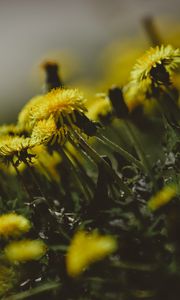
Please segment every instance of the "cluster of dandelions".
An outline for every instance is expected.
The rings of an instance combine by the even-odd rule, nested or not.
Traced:
[[[47,177],[54,181],[59,179],[59,174],[55,166],[63,159],[56,151],[58,147],[61,149],[65,143],[79,136],[91,135],[96,127],[93,122],[89,121],[88,116],[94,120],[98,120],[100,115],[104,117],[108,114],[111,114],[113,109],[107,97],[103,98],[98,102],[91,106],[87,115],[84,96],[77,90],[61,88],[56,88],[44,95],[36,96],[28,102],[19,114],[17,124],[11,125],[3,125],[0,129],[0,158],[2,162],[11,167],[19,174],[20,166],[29,168],[31,164],[41,172],[45,173]],[[131,80],[124,90],[124,95],[129,111],[136,105],[139,99],[141,99],[141,103],[146,99],[148,91],[153,92],[154,85],[160,86],[165,82],[169,88],[171,77],[180,60],[180,55],[179,50],[175,50],[170,46],[161,46],[149,50],[143,57],[139,59],[131,74]],[[0,216],[0,235],[6,242],[6,247],[2,249],[3,257],[13,265],[14,264],[25,262],[29,260],[39,259],[45,255],[47,248],[45,244],[40,240],[19,239],[21,236],[29,231],[31,227],[30,223],[25,217],[12,213]],[[68,275],[74,277],[80,275],[91,264],[103,258],[116,251],[117,247],[116,239],[108,235],[101,235],[96,231],[91,232],[81,231],[77,231],[71,241],[66,254],[66,266]],[[168,203],[176,197],[178,188],[174,185],[167,185],[149,199],[147,206],[152,212],[157,210]],[[8,290],[7,276],[14,277],[14,270],[3,266],[0,270],[0,286],[5,288],[0,288],[0,293]],[[9,241],[9,238],[17,238],[13,241]],[[98,155],[91,151],[93,157]]]
[[[83,131],[78,122],[79,118],[83,117],[86,110],[84,103],[85,99],[77,89],[65,89],[57,88],[44,95],[38,96],[35,97],[28,102],[19,114],[17,124],[13,125],[3,125],[0,129],[0,157],[1,161],[12,165],[16,168],[19,164],[23,163],[27,165],[33,161],[36,162],[35,155],[36,157],[36,150],[39,158],[37,162],[45,163],[45,168],[49,169],[52,174],[56,173],[55,169],[47,164],[50,159],[46,146],[53,146],[55,144],[63,145],[66,141],[68,135],[73,134],[74,131],[79,130]],[[60,159],[58,159],[56,154],[56,160],[59,161]],[[45,154],[47,159],[43,159]]]
[[[47,252],[47,248],[43,241],[38,239],[37,240],[23,239],[22,235],[27,233],[31,228],[31,224],[29,220],[23,216],[19,215],[14,212],[11,212],[0,216],[0,239],[3,239],[6,244],[4,248],[0,250],[0,258],[1,256],[0,265],[0,295],[4,295],[7,292],[12,289],[18,280],[17,279],[16,268],[17,264],[23,263],[30,260],[36,260],[41,258]]]
[[[16,238],[16,240],[14,241],[9,242],[6,246],[3,251],[4,255],[9,261],[14,263],[37,259],[44,255],[46,251],[46,247],[44,243],[42,241],[38,240],[31,240],[25,239],[17,240],[17,238],[21,238],[22,235],[28,232],[31,228],[31,224],[29,220],[23,216],[19,215],[14,212],[10,213],[8,213],[0,216],[0,237],[5,239],[7,241],[11,238]]]
[[[170,45],[166,46],[162,45],[160,46],[153,47],[148,50],[138,59],[133,68],[131,72],[129,82],[124,85],[123,90],[124,95],[124,99],[129,110],[131,112],[139,105],[143,105],[147,111],[147,112],[152,111],[157,93],[155,95],[155,89],[161,89],[164,85],[170,87],[172,82],[175,80],[176,81],[177,74],[175,74],[175,70],[177,70],[179,66],[180,60],[180,49],[175,49]],[[88,114],[91,118],[95,119],[100,119],[111,112],[112,110],[111,104],[107,100],[107,96],[102,94],[102,96],[89,104]],[[152,101],[146,101],[150,99]]]
[[[14,266],[33,260],[38,260],[45,255],[48,249],[44,242],[40,239],[34,240],[26,239],[22,239],[21,236],[29,231],[31,227],[30,221],[26,218],[13,212],[6,214],[0,216],[0,237],[6,240],[7,244],[3,250],[1,250],[3,259],[0,263],[0,295],[4,294],[13,288],[17,280],[16,272]],[[107,256],[115,251],[117,247],[116,240],[110,236],[103,236],[96,232],[89,233],[84,231],[79,231],[74,236],[67,250],[66,259],[67,273],[72,277],[80,275],[91,264]],[[17,236],[20,240],[9,241],[9,238],[17,238]]]
[[[87,111],[85,104],[86,101],[81,93],[76,89],[56,88],[45,94],[37,96],[30,100],[24,107],[19,114],[17,124],[13,125],[1,126],[0,131],[0,158],[3,162],[12,164],[15,169],[21,163],[27,165],[33,160],[36,155],[36,147],[40,146],[43,150],[47,147],[55,149],[57,144],[61,146],[70,138],[74,138],[75,134],[79,132],[82,134],[93,135],[96,131],[96,126],[86,117]],[[133,107],[140,103],[145,102],[149,94],[150,89],[152,93],[152,83],[160,84],[165,82],[169,83],[169,79],[172,75],[174,70],[178,65],[180,61],[180,53],[179,49],[173,49],[171,45],[152,48],[145,53],[138,61],[133,68],[130,81],[124,89],[124,99],[130,112]],[[96,102],[89,107],[88,115],[95,120],[101,115],[105,116],[111,113],[111,106],[108,99],[96,99]],[[39,159],[44,156],[39,154]]]
[[[8,238],[19,238],[30,230],[31,224],[29,220],[23,216],[13,213],[4,214],[0,216],[0,237],[5,239],[7,243],[1,254],[2,259],[0,261],[0,295],[3,295],[13,288],[17,282],[17,278],[15,266],[22,263],[33,260],[38,260],[45,255],[48,249],[44,242],[38,239],[37,240],[23,239],[8,242]],[[67,274],[71,277],[76,277],[80,275],[93,263],[103,259],[117,250],[118,246],[117,241],[113,236],[100,234],[96,231],[88,232],[80,230],[75,233],[75,234],[71,241],[66,253],[66,264]],[[167,185],[147,202],[148,207],[151,211],[155,211],[170,202],[177,194],[177,187],[174,185]]]

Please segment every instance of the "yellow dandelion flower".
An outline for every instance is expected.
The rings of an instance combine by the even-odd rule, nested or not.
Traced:
[[[30,230],[31,225],[28,219],[27,220],[24,216],[16,214],[17,213],[9,213],[0,216],[0,236],[6,237],[13,236],[18,236]]]
[[[99,98],[101,99],[96,99],[96,101],[92,103],[91,104],[88,108],[87,117],[88,115],[89,119],[97,121],[101,119],[101,117],[105,117],[106,116],[112,112],[112,108],[110,102],[105,98]]]
[[[3,136],[0,140],[0,159],[4,162],[12,161],[14,157],[18,158],[18,159],[23,161],[24,159],[28,158],[28,150],[32,148],[34,146],[30,138],[28,138],[17,136]]]
[[[110,236],[102,236],[96,232],[88,233],[84,231],[78,231],[73,238],[68,250],[66,258],[67,271],[70,276],[77,276],[81,273],[92,263],[104,258],[106,256],[110,254],[116,250],[117,246],[117,244],[114,238]]]
[[[19,127],[26,131],[29,131],[31,127],[31,122],[30,124],[31,118],[30,120],[31,112],[34,106],[38,105],[44,101],[44,95],[39,95],[34,97],[23,107],[23,108],[20,112],[18,116],[18,127]]]
[[[4,251],[5,257],[11,262],[15,262],[13,263],[19,262],[23,262],[33,260],[37,260],[41,258],[46,252],[47,251],[47,247],[42,240],[22,240],[20,241],[14,241],[10,243],[5,247]]]
[[[14,269],[6,264],[4,262],[0,261],[0,296],[2,296],[6,293],[11,289],[12,289],[16,281],[17,274],[16,274]]]
[[[170,75],[171,75],[173,70],[177,68],[177,67],[180,62],[180,51],[179,49],[175,49],[170,45],[166,46],[163,45],[159,47],[159,46],[152,48],[151,48],[139,59],[137,61],[131,73],[131,81],[135,83],[139,83],[143,81],[148,84],[150,78],[151,80],[153,76],[152,71],[158,71],[158,67],[163,67],[166,72]]]
[[[64,89],[58,88],[60,89],[54,89],[45,95],[44,94],[44,98],[42,102],[34,106],[33,107],[30,113],[31,123],[33,127],[35,123],[40,120],[47,119],[52,115],[57,123],[61,125],[65,124],[64,123],[64,118],[68,119],[69,122],[73,121],[74,115],[73,117],[73,112],[77,111],[81,113],[85,112],[86,111],[84,103],[85,101],[84,97],[81,94],[77,89]]]
[[[174,185],[167,185],[148,201],[148,208],[153,211],[154,211],[165,205],[171,201],[177,194],[177,187]]]
[[[34,127],[32,132],[31,139],[35,144],[45,144],[49,142],[56,134],[57,133],[57,129],[56,124],[53,117],[51,115],[47,120],[45,119],[38,121]]]
[[[33,145],[34,144],[38,145],[42,144],[46,145],[47,144],[52,144],[56,141],[60,144],[64,144],[67,134],[67,126],[63,126],[58,129],[57,128],[55,121],[52,115],[47,119],[43,119],[37,122],[32,131],[31,140]]]

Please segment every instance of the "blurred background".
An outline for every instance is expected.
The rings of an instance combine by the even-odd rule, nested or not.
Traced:
[[[178,45],[178,36],[180,29],[178,21],[180,8],[180,0],[78,0],[15,0],[11,1],[5,0],[0,0],[0,115],[0,122],[14,121],[18,112],[24,103],[31,97],[40,92],[44,80],[41,64],[46,59],[54,59],[61,63],[61,74],[67,84],[72,86],[91,85],[104,79],[108,84],[120,83],[120,73],[129,72],[128,68],[124,67],[123,61],[129,61],[148,48],[151,44],[147,36],[143,23],[145,17],[152,16],[158,31],[163,42]],[[101,90],[106,89],[106,85],[98,84],[97,89]],[[130,53],[134,51],[135,55]]]

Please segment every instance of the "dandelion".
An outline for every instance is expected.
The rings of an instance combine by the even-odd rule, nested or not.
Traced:
[[[37,129],[41,127],[41,130],[45,131],[45,127],[46,125],[45,120],[49,120],[49,124],[51,121],[51,130],[55,130],[55,124],[59,131],[58,134],[59,141],[65,130],[67,125],[70,127],[74,126],[78,127],[78,118],[83,117],[86,110],[84,103],[85,103],[85,100],[81,93],[76,89],[68,89],[58,88],[52,90],[48,93],[44,95],[35,97],[36,98],[31,99],[29,103],[23,108],[19,115],[18,120],[18,126],[31,133],[32,133],[34,126],[37,125],[36,132],[39,131],[38,135],[40,134],[40,130]],[[46,131],[48,138],[51,134]],[[55,122],[53,125],[53,118]],[[64,128],[61,130],[62,126]]]
[[[169,203],[177,194],[177,187],[174,185],[167,185],[148,201],[148,207],[151,211],[155,211],[161,207]]]
[[[72,277],[77,276],[85,270],[90,264],[99,260],[102,259],[116,250],[117,246],[116,242],[114,238],[110,236],[102,236],[96,232],[90,233],[84,231],[81,231],[77,232],[72,240],[71,244],[69,247],[68,252],[66,258],[67,270],[68,274]]]
[[[0,236],[7,237],[14,236],[12,237],[18,236],[24,233],[29,231],[31,227],[31,225],[28,219],[27,220],[24,216],[16,214],[17,213],[9,213],[0,216]]]
[[[34,128],[33,129],[31,137],[32,142],[38,145],[39,144],[45,144],[47,143],[56,135],[57,129],[55,122],[52,116],[50,116],[49,119],[46,120],[46,119],[38,121]]]
[[[41,145],[39,144],[44,144],[44,145],[48,144],[52,144],[56,141],[60,144],[64,144],[64,143],[66,139],[67,131],[67,127],[65,126],[60,127],[58,130],[54,119],[52,115],[47,119],[44,119],[37,122],[33,129],[31,137],[32,144]]]
[[[137,105],[142,105],[149,110],[149,99],[153,100],[153,109],[154,107],[154,94],[152,89],[153,85],[158,84],[164,83],[168,85],[170,82],[170,77],[173,73],[173,72],[177,67],[180,62],[180,53],[179,49],[174,49],[171,45],[165,46],[162,45],[149,49],[142,57],[138,59],[131,73],[130,81],[124,88],[125,99],[128,107],[131,112]],[[156,110],[156,104],[155,107]]]
[[[22,132],[20,128],[15,124],[3,124],[5,125],[1,125],[0,128],[0,136],[5,136],[9,135],[11,136],[20,135]]]
[[[32,143],[30,138],[21,137],[17,136],[3,136],[2,140],[1,138],[0,141],[0,157],[1,161],[5,163],[12,162],[15,156],[19,161],[24,161],[28,159],[30,160],[31,158],[31,154],[27,152],[34,146]]]
[[[47,250],[47,246],[45,245],[43,241],[39,240],[23,240],[19,241],[14,241],[10,243],[5,247],[4,252],[6,258],[11,262],[15,263],[19,262],[23,262],[33,260],[39,260],[45,254]]]
[[[34,106],[38,105],[44,101],[44,95],[38,95],[34,97],[23,107],[23,108],[20,112],[18,116],[18,127],[21,128],[26,131],[29,132],[31,128],[31,120],[30,118],[33,107],[36,107]]]
[[[177,67],[180,62],[180,53],[179,49],[175,49],[170,45],[166,46],[163,45],[159,47],[159,46],[152,48],[151,48],[139,59],[138,60],[133,69],[131,73],[131,81],[138,84],[141,83],[148,85],[152,80],[155,82],[164,82],[169,81],[169,77]]]
[[[88,109],[87,115],[89,118],[90,119],[97,121],[101,121],[101,119],[103,119],[108,115],[112,113],[112,108],[110,102],[105,98],[99,98],[101,99],[96,99],[96,101],[91,104]]]
[[[77,111],[80,113],[82,113],[86,111],[84,103],[85,99],[77,89],[64,89],[58,88],[60,89],[54,89],[45,95],[44,96],[43,100],[42,102],[41,100],[39,104],[33,106],[30,113],[31,124],[33,125],[38,121],[43,119],[47,119],[52,115],[59,126],[58,127],[64,125],[65,121],[71,124],[73,121],[74,115],[73,117],[73,112]]]

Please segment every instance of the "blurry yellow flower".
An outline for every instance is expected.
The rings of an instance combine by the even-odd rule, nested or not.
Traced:
[[[147,99],[146,94],[147,94],[149,90],[149,86],[151,83],[150,79],[146,79],[146,84],[139,84],[132,82],[131,82],[125,86],[123,90],[124,92],[125,101],[127,105],[130,112],[138,106],[141,105],[145,106],[144,107],[150,103],[149,99]]]
[[[66,257],[67,271],[70,276],[77,276],[85,270],[89,265],[90,264],[101,259],[115,251],[117,247],[117,244],[114,238],[110,236],[102,236],[96,232],[90,233],[82,231],[80,231],[75,234],[69,247],[68,252]]]
[[[37,260],[39,259],[46,253],[47,249],[47,248],[43,241],[39,240],[22,240],[20,241],[16,241],[12,242],[6,246],[4,250],[5,256],[9,261],[14,262],[23,262],[31,260]]]
[[[87,115],[91,120],[93,120],[97,121],[101,119],[101,117],[105,117],[106,116],[110,113],[112,112],[112,108],[109,100],[107,99],[103,97],[104,98],[97,98],[95,102],[91,103],[91,105],[89,105]]]
[[[31,127],[31,118],[30,118],[33,107],[43,102],[44,100],[44,95],[39,95],[34,97],[23,107],[23,108],[20,112],[18,116],[18,126],[24,130],[29,131]]]
[[[13,124],[4,124],[6,125],[1,125],[0,128],[0,136],[12,135],[12,136],[21,134],[21,130],[17,125]]]
[[[58,171],[57,166],[61,161],[61,158],[59,154],[55,151],[54,150],[52,154],[49,154],[45,146],[41,145],[40,146],[36,146],[33,150],[33,152],[36,156],[35,157],[32,161],[33,163],[33,165],[38,171],[46,176],[48,180],[51,180],[59,182],[60,180],[60,175]]]
[[[16,171],[12,164],[5,164],[0,161],[0,170],[4,173],[10,175],[17,176],[17,172]],[[19,164],[17,166],[18,171],[21,173],[25,170],[27,166],[26,165],[25,163],[21,162],[19,162]]]
[[[31,226],[31,225],[28,219],[21,215],[17,215],[16,213],[9,213],[0,216],[0,236],[8,237],[11,236],[17,236],[29,231]]]
[[[148,201],[148,208],[153,211],[154,211],[165,205],[171,201],[177,194],[177,187],[174,185],[169,185],[167,186],[166,186],[161,190],[154,196]]]
[[[157,70],[158,66],[162,66],[169,75],[171,75],[173,70],[177,68],[178,64],[179,62],[180,64],[180,53],[179,49],[175,49],[170,45],[166,46],[163,45],[159,47],[159,46],[152,48],[150,48],[143,56],[138,59],[131,73],[131,81],[138,84],[139,83],[143,81],[148,83],[151,78],[152,80],[152,70]]]

